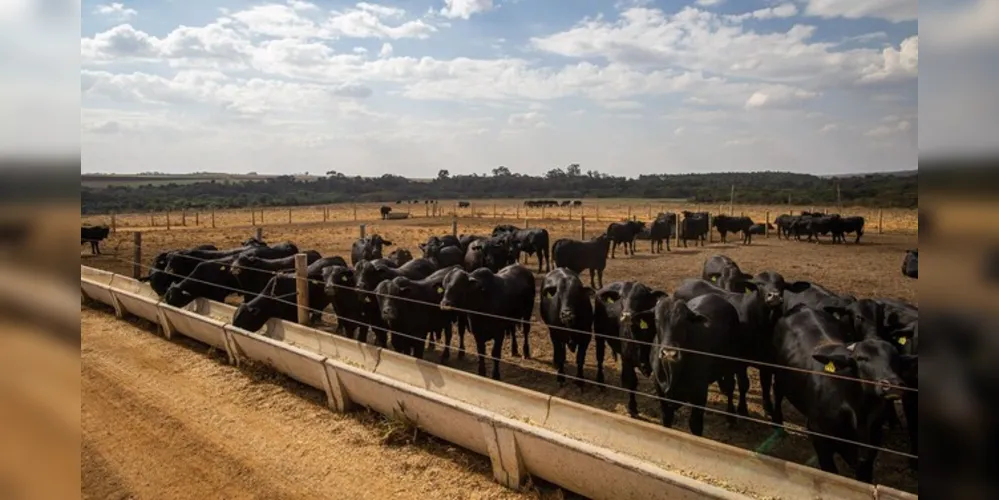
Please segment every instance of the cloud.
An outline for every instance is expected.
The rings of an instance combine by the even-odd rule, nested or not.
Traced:
[[[798,13],[798,9],[793,3],[785,3],[774,7],[770,7],[756,10],[752,12],[739,15],[732,15],[726,17],[729,19],[739,21],[750,19],[765,20],[770,19],[795,17]]]
[[[784,107],[806,100],[815,98],[819,95],[818,93],[788,86],[778,85],[772,85],[753,93],[747,100],[745,104],[746,109],[752,109]]]
[[[808,0],[805,9],[805,14],[813,16],[828,18],[842,17],[847,19],[876,18],[884,19],[893,22],[912,21],[918,19],[918,0]]]
[[[385,42],[382,46],[378,54],[379,58],[387,58],[392,56],[393,52],[393,47],[391,43]]]
[[[890,46],[882,50],[882,61],[872,64],[863,70],[859,81],[864,83],[894,81],[915,77],[918,73],[918,35],[903,40],[898,50]]]
[[[134,9],[126,7],[121,3],[112,3],[108,4],[100,4],[95,7],[94,12],[96,15],[104,16],[117,21],[123,21],[131,19],[137,16],[138,12]]]
[[[820,134],[821,133],[827,133],[837,131],[840,129],[839,125],[835,123],[828,123],[819,129]]]
[[[697,0],[694,4],[704,7],[710,7],[720,5],[725,2],[723,0]]]
[[[494,8],[493,0],[444,0],[445,6],[440,9],[440,14],[445,17],[453,19],[458,18],[465,20],[470,19],[472,15],[488,12]]]

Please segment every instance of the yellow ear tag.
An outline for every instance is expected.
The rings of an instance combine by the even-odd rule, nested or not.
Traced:
[[[444,293],[444,288],[442,287],[437,287],[437,293]]]
[[[716,282],[717,281],[717,277],[716,276],[712,276],[711,279],[712,282]]]
[[[341,279],[342,282],[348,282],[348,277],[346,276],[342,276]]]
[[[835,367],[834,363],[830,361],[824,366],[824,370],[827,372],[834,373],[835,371]]]
[[[220,271],[225,271],[226,267],[223,265],[219,267]]]
[[[748,295],[752,294],[752,291],[748,289],[746,289],[744,293],[746,294],[744,295]]]
[[[643,329],[643,330],[648,328],[648,323],[644,320],[640,320],[639,325],[640,328]]]
[[[907,341],[907,338],[905,337],[900,337],[897,342],[898,342],[899,345],[905,345]]]
[[[614,300],[613,299],[608,297],[608,298],[605,299],[605,302],[608,304],[613,304],[614,302]]]
[[[372,302],[371,301],[370,297],[365,297],[364,302],[368,303]]]

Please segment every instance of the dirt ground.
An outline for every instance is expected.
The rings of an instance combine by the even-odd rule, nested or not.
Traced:
[[[881,234],[869,227],[860,244],[831,245],[827,239],[818,245],[756,236],[751,247],[735,243],[722,244],[714,233],[714,242],[704,247],[673,248],[669,253],[651,255],[648,241],[638,241],[638,255],[626,256],[619,250],[617,258],[610,261],[604,275],[604,284],[620,280],[636,280],[670,292],[684,279],[699,276],[703,261],[717,252],[732,257],[746,272],[776,271],[791,279],[815,281],[837,292],[860,296],[895,297],[918,304],[916,282],[903,277],[899,269],[906,249],[918,246],[916,234]],[[506,346],[501,370],[503,381],[624,414],[627,395],[611,389],[560,387],[555,384],[551,350],[547,332],[542,326],[534,326],[531,335],[532,359],[511,358]],[[264,226],[264,238],[273,243],[290,239],[303,250],[314,249],[326,256],[339,255],[349,258],[349,245],[358,235],[358,224],[346,222]],[[143,233],[143,259],[147,266],[157,252],[212,242],[220,248],[235,246],[253,234],[253,226],[147,231]],[[417,219],[397,221],[369,221],[367,234],[378,233],[393,241],[396,247],[407,248],[419,255],[417,245],[429,236],[451,233],[448,219]],[[722,416],[709,413],[706,417],[705,437],[748,449],[756,449],[773,431],[768,425],[743,421],[731,429]],[[131,233],[122,230],[103,244],[109,256],[82,256],[82,263],[126,274],[131,273]],[[875,472],[876,482],[914,492],[918,489],[918,476],[908,469],[906,458],[882,452],[879,456]],[[780,458],[805,463],[814,455],[808,439],[794,434],[785,438],[769,452]],[[531,227],[547,227],[553,240],[563,237],[580,238],[580,221],[553,220],[531,221]],[[464,219],[459,219],[458,234],[488,234],[496,223],[523,224],[523,220]],[[638,398],[643,418],[658,423],[658,403],[652,398]],[[886,448],[908,451],[904,429],[888,431]],[[754,418],[765,419],[759,400],[759,389],[753,372],[753,387],[750,393],[750,413]],[[619,385],[619,368],[609,357],[604,366],[609,384]],[[595,375],[594,348],[589,349],[585,377],[592,381]],[[788,405],[784,414],[791,425],[803,425],[802,416]],[[474,356],[459,361],[452,358],[452,366],[475,372]],[[714,391],[709,398],[709,405],[722,411],[725,407],[722,397]],[[605,230],[607,223],[586,225],[587,238]],[[686,411],[680,411],[674,427],[687,431]],[[653,395],[651,383],[642,379],[638,390]],[[537,271],[537,262],[531,258],[528,268]],[[437,359],[439,352],[426,355],[430,359]]]
[[[488,459],[439,441],[395,425],[368,411],[342,415],[327,410],[323,394],[265,370],[238,369],[219,362],[223,355],[187,340],[169,341],[142,327],[142,320],[124,321],[115,319],[107,310],[81,309],[82,355],[82,408],[82,497],[98,499],[149,498],[385,498],[440,499],[563,498],[562,492],[545,486],[520,495],[493,482]]]

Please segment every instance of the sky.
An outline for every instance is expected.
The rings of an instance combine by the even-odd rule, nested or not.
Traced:
[[[487,173],[501,164],[518,173],[539,174],[571,163],[616,175],[775,170],[828,174],[916,169],[922,141],[919,102],[925,91],[918,80],[919,31],[916,0],[393,0],[363,2],[287,0],[142,0],[114,2],[83,0],[80,5],[80,143],[83,172],[194,172],[322,173],[332,169],[347,175],[433,177],[443,168],[454,174]],[[995,40],[999,27],[981,20],[982,13],[999,15],[992,0],[925,2],[922,9],[952,16],[923,31],[954,51]],[[947,126],[934,128],[941,149],[968,136]],[[938,113],[954,115],[953,100],[937,102]],[[975,101],[966,96],[965,112],[975,112]]]

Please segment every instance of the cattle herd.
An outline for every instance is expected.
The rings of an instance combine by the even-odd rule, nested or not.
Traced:
[[[783,424],[782,400],[786,399],[805,416],[821,468],[835,472],[834,454],[842,455],[860,481],[873,481],[873,464],[885,427],[899,425],[894,402],[901,400],[913,455],[917,454],[916,394],[917,380],[918,310],[914,305],[890,298],[860,298],[836,294],[817,283],[790,280],[771,270],[749,275],[728,257],[716,254],[705,261],[701,275],[685,280],[671,294],[636,281],[603,282],[603,271],[620,244],[626,254],[635,253],[635,240],[645,234],[654,254],[680,230],[680,241],[704,242],[710,219],[706,213],[661,214],[648,227],[640,221],[616,222],[591,240],[559,239],[551,243],[547,229],[499,225],[488,235],[433,236],[418,246],[422,258],[405,249],[387,250],[395,244],[378,233],[353,242],[350,260],[306,250],[309,308],[317,313],[330,305],[337,318],[336,332],[368,343],[370,330],[377,345],[422,358],[427,349],[442,343],[441,362],[449,361],[453,326],[458,332],[458,357],[464,357],[465,332],[470,332],[476,345],[478,374],[485,376],[491,359],[491,377],[499,379],[503,342],[509,337],[512,355],[519,356],[518,335],[523,339],[522,357],[531,357],[530,334],[535,305],[549,333],[558,384],[569,378],[584,387],[583,365],[591,340],[596,348],[596,384],[605,385],[603,363],[607,346],[620,361],[621,387],[628,393],[627,408],[632,417],[638,415],[636,392],[640,375],[651,378],[660,402],[662,426],[672,426],[676,409],[691,406],[690,431],[701,436],[709,386],[716,383],[727,402],[730,423],[747,414],[748,366],[758,369],[764,410],[775,424]],[[252,238],[236,248],[220,250],[210,244],[156,255],[148,275],[142,278],[169,305],[183,307],[199,296],[220,302],[233,294],[243,297],[231,322],[237,327],[256,332],[271,318],[297,319],[294,255],[303,251],[291,242],[270,245]],[[862,234],[863,219],[805,214],[775,221],[783,237]],[[722,233],[741,232],[747,244],[756,226],[749,218],[718,216],[710,223]],[[575,375],[568,375],[564,366],[569,352],[575,355]],[[536,257],[540,286],[523,257]],[[589,287],[581,279],[583,270],[590,270]]]

